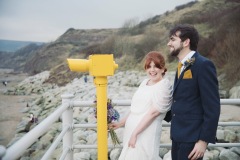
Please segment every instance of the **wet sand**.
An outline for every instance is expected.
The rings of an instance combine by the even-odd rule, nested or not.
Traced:
[[[11,140],[14,137],[17,125],[21,121],[23,114],[21,111],[24,107],[26,107],[27,103],[30,98],[30,96],[24,96],[8,95],[4,95],[4,91],[5,92],[9,89],[11,89],[27,77],[27,75],[25,74],[14,73],[12,70],[4,69],[0,69],[0,83],[1,81],[0,88],[0,145],[2,145],[6,146]],[[7,81],[7,85],[6,86],[1,82],[6,81]]]

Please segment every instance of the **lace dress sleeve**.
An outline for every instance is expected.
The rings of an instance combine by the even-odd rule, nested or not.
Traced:
[[[168,79],[163,79],[155,89],[154,93],[153,94],[152,101],[153,107],[154,107],[161,113],[165,113],[170,110],[170,109],[172,102],[172,87]]]

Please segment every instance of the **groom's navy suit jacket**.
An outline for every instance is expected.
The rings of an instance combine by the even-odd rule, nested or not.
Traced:
[[[177,76],[177,72],[175,78],[173,92],[173,102],[171,108],[171,113],[172,117],[171,122],[171,139],[177,142],[195,142],[199,140],[205,141],[209,143],[215,143],[216,137],[216,129],[217,129],[220,112],[220,101],[218,83],[215,66],[211,61],[196,52],[193,56],[195,59],[194,63],[188,67],[184,69],[179,78]],[[186,78],[184,77],[187,71],[192,73],[192,78]]]

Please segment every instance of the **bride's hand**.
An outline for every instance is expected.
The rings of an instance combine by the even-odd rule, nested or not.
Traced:
[[[137,135],[132,134],[132,136],[130,138],[128,145],[128,147],[135,148],[135,146],[137,139]]]
[[[120,127],[119,123],[112,123],[108,124],[108,126],[109,129],[114,129],[114,130]]]

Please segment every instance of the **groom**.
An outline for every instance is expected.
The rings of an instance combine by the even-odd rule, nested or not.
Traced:
[[[173,93],[173,102],[171,108],[171,128],[172,150],[172,160],[185,160],[192,159],[190,160],[202,159],[206,150],[208,143],[215,143],[216,139],[216,133],[220,112],[220,99],[218,89],[218,83],[216,70],[214,64],[208,59],[202,56],[197,52],[197,48],[199,37],[197,30],[193,26],[187,25],[176,25],[170,32],[170,39],[167,45],[170,49],[171,55],[177,57],[179,61],[179,68],[175,77]]]

